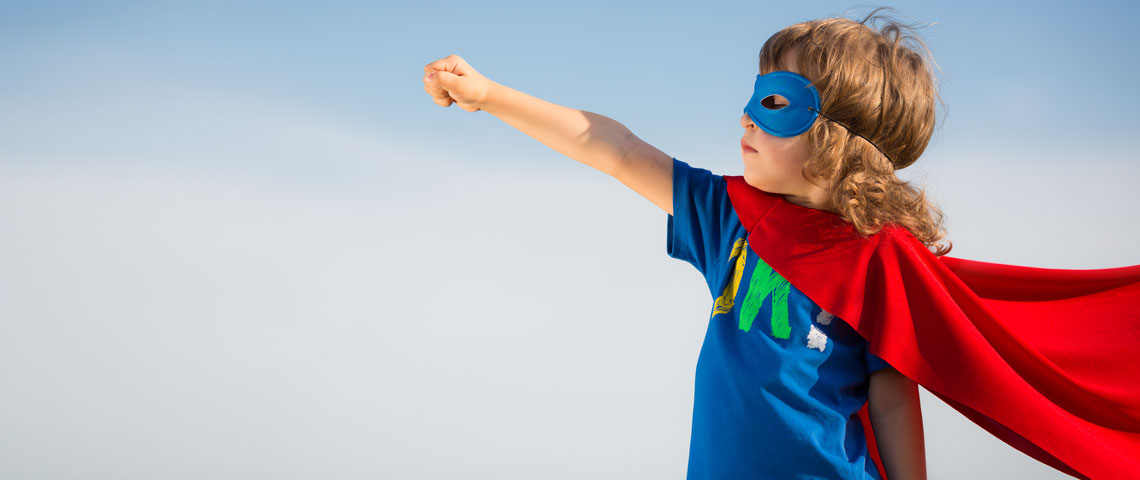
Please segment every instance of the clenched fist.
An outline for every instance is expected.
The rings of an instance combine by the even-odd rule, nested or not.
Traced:
[[[433,97],[434,103],[447,108],[454,102],[466,111],[473,112],[481,109],[494,83],[479,73],[462,58],[457,55],[450,55],[426,65],[424,81],[426,92]]]

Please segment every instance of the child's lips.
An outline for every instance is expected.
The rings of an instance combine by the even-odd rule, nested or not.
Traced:
[[[742,150],[746,153],[753,153],[757,152],[757,151],[742,140],[741,144]]]

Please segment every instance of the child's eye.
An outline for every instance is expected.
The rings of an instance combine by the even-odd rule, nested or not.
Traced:
[[[785,98],[777,94],[773,94],[766,97],[761,100],[761,105],[768,109],[775,110],[780,109],[786,107],[789,103]]]

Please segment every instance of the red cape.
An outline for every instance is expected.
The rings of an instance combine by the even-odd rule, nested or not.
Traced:
[[[935,255],[908,231],[893,225],[865,239],[836,214],[792,204],[782,197],[750,187],[741,176],[725,176],[729,196],[737,216],[749,232],[748,245],[771,267],[822,308],[845,321],[863,337],[873,353],[999,439],[1039,461],[1078,478],[1140,478],[1140,265],[1098,270],[1062,270],[1003,265]],[[871,454],[885,478],[865,404],[860,412]]]

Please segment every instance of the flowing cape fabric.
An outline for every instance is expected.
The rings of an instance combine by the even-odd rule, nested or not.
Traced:
[[[731,204],[749,233],[748,245],[783,277],[827,311],[844,320],[866,340],[870,351],[993,435],[1031,457],[1077,478],[1140,478],[1140,265],[1096,270],[1062,270],[1003,265],[935,255],[908,231],[893,225],[865,239],[835,213],[803,207],[748,185],[741,176],[725,176]],[[866,404],[859,413],[874,462],[883,471]]]

